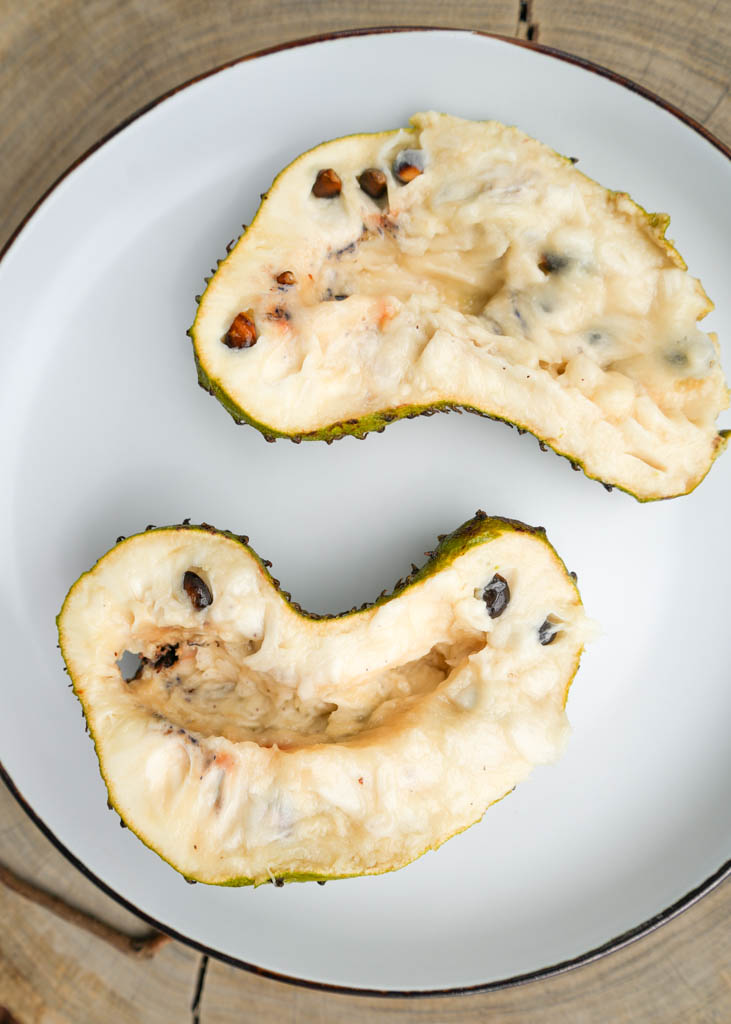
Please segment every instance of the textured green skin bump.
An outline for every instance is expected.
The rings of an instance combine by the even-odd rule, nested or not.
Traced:
[[[74,590],[117,548],[149,533],[187,530],[219,535],[243,547],[258,564],[260,570],[272,586],[301,618],[312,620],[333,620],[363,613],[392,601],[410,588],[442,570],[473,547],[492,541],[504,533],[513,532],[527,533],[542,541],[550,550],[578,593],[577,584],[548,540],[543,527],[531,527],[519,521],[501,517],[490,517],[478,510],[475,516],[447,535],[440,535],[438,544],[424,565],[399,581],[390,593],[385,591],[374,601],[341,613],[321,614],[307,612],[286,593],[269,571],[269,563],[262,559],[240,535],[205,524],[184,524],[153,528],[120,541],[73,584],[56,619],[61,653],[75,694],[82,706],[82,713],[97,756],[101,775],[108,794],[108,805],[120,816],[120,821],[146,846],[189,881],[229,887],[256,886],[267,883],[244,877],[219,881],[188,877],[171,861],[166,858],[124,819],[115,799],[113,790],[104,770],[104,762],[82,697],[77,690],[76,682],[65,654],[62,621],[65,608]],[[360,875],[325,876],[307,873],[287,873],[276,877],[284,882],[328,881]],[[580,663],[580,653],[566,686],[564,705]],[[470,823],[449,836],[443,842],[469,828],[483,817],[485,810]],[[429,847],[410,861],[437,847],[440,843]],[[489,806],[508,796],[511,789]],[[382,874],[394,869],[362,874]]]
[[[255,428],[270,442],[280,438],[299,443],[303,441],[324,441],[329,444],[346,436],[364,439],[370,432],[382,432],[388,424],[400,419],[432,415],[438,412],[465,411],[516,427],[523,432],[531,434],[544,445],[582,470],[588,478],[603,484],[605,488],[623,491],[642,503],[677,497],[690,493],[703,481],[714,461],[726,447],[729,431],[721,429],[714,457],[705,474],[690,489],[671,495],[641,497],[626,488],[591,474],[580,460],[562,451],[525,425],[494,414],[489,410],[447,400],[427,405],[407,405],[375,411],[364,416],[326,425],[314,431],[295,433],[287,433],[256,419],[234,401],[219,381],[209,375],[200,360],[196,343],[196,327],[201,307],[208,287],[220,268],[243,243],[254,227],[259,214],[286,173],[301,160],[310,157],[315,151],[328,143],[323,143],[296,158],[279,173],[266,193],[262,193],[262,200],[251,224],[212,269],[212,276],[204,279],[207,288],[197,299],[196,315],[193,323],[186,333],[191,338],[199,385],[208,393],[217,399],[237,424],[247,424]],[[679,268],[686,270],[687,265],[666,233],[670,223],[669,214],[649,212],[624,192],[607,189],[608,196],[629,200],[646,219],[648,230]],[[363,134],[385,137],[396,134],[400,129],[389,131]],[[569,157],[555,153],[568,163],[573,163]],[[709,299],[707,313],[714,307]],[[357,132],[348,137],[360,137]],[[577,169],[588,180],[593,181]]]

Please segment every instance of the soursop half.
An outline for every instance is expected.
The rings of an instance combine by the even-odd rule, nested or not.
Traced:
[[[369,606],[333,617],[307,614],[283,592],[245,540],[205,525],[155,529],[120,542],[72,586],[58,619],[61,649],[94,742],[111,805],[142,840],[188,879],[228,886],[382,873],[402,866],[478,820],[489,805],[511,791],[538,764],[554,760],[562,751],[568,730],[564,707],[588,628],[575,582],[540,529],[479,514],[440,543],[427,564]],[[137,672],[121,672],[133,654],[137,657]]]
[[[594,478],[648,500],[685,494],[698,485],[725,444],[728,431],[717,431],[716,418],[729,403],[716,339],[697,326],[713,305],[665,235],[669,217],[647,213],[624,193],[609,191],[579,172],[568,160],[515,128],[424,112],[413,117],[409,129],[336,139],[301,155],[275,179],[252,224],[210,279],[191,330],[200,384],[218,398],[237,421],[253,424],[268,438],[331,440],[381,429],[396,418],[460,406],[529,431]]]

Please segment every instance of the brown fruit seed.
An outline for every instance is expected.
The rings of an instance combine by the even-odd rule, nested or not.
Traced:
[[[336,172],[331,168],[319,170],[312,188],[312,194],[319,198],[333,198],[340,194],[342,187],[342,181]]]
[[[393,173],[395,178],[402,184],[406,184],[423,173],[425,165],[424,154],[422,150],[414,149],[406,149],[399,153],[393,163]]]
[[[399,181],[403,183],[408,183],[418,176],[423,172],[414,166],[412,165],[403,165],[399,170],[396,175]]]
[[[386,192],[387,188],[387,180],[384,172],[376,168],[368,168],[361,173],[357,178],[361,190],[371,197],[375,199],[381,198]]]
[[[232,349],[242,349],[252,347],[258,339],[258,335],[254,319],[253,309],[238,313],[232,322],[228,331],[222,340],[225,345]]]
[[[183,580],[183,587],[191,602],[197,610],[201,610],[211,605],[213,601],[213,597],[210,589],[204,581],[195,573],[190,570],[185,572]]]
[[[277,283],[284,286],[290,286],[296,284],[296,278],[293,272],[289,271],[284,271],[277,276],[276,279]]]

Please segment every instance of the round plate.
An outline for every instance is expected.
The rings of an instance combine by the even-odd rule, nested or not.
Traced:
[[[728,854],[731,811],[728,795],[731,634],[727,626],[731,553],[729,454],[689,497],[644,506],[591,482],[517,432],[469,415],[399,422],[361,442],[268,445],[252,428],[237,427],[219,405],[198,388],[187,336],[204,278],[279,170],[300,152],[330,137],[399,126],[421,108],[513,123],[581,162],[578,167],[611,188],[627,190],[647,209],[672,212],[671,236],[719,306],[706,325],[731,338],[728,290],[728,162],[718,147],[639,93],[556,55],[465,32],[411,30],[322,40],[238,62],[183,88],[135,119],[66,175],[25,224],[0,265],[3,340],[0,352],[4,684],[0,712],[0,749],[6,774],[48,832],[95,879],[167,931],[234,962],[309,983],[394,992],[448,990],[495,985],[588,959],[657,923],[647,920],[709,888]],[[123,534],[189,517],[246,533],[294,597],[312,611],[335,611],[372,599],[477,508],[542,525],[578,578],[587,609],[604,630],[586,655],[568,703],[574,734],[561,764],[540,770],[470,830],[396,874],[330,883],[242,890],[189,885],[109,814],[94,752],[56,650],[54,619],[69,585]]]

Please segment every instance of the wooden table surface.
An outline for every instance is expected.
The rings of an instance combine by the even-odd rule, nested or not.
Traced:
[[[417,0],[398,6],[385,0],[308,0],[0,0],[0,246],[37,198],[65,168],[99,138],[148,101],[190,77],[235,57],[297,37],[351,27],[396,24],[468,27],[540,41],[601,63],[638,81],[696,118],[727,143],[731,143],[731,0],[598,0]],[[615,954],[559,977],[495,993],[456,998],[401,1001],[339,996],[290,986],[242,972],[171,941],[150,961],[133,958],[0,886],[0,1024],[64,1024],[148,1022],[330,1022],[469,1022],[487,1020],[536,1024],[614,1022],[727,1022],[731,1020],[731,885],[726,884],[658,931]],[[132,935],[145,933],[145,925],[108,898],[63,858],[0,784],[0,863]],[[198,1008],[190,1010],[203,966],[206,970]]]

